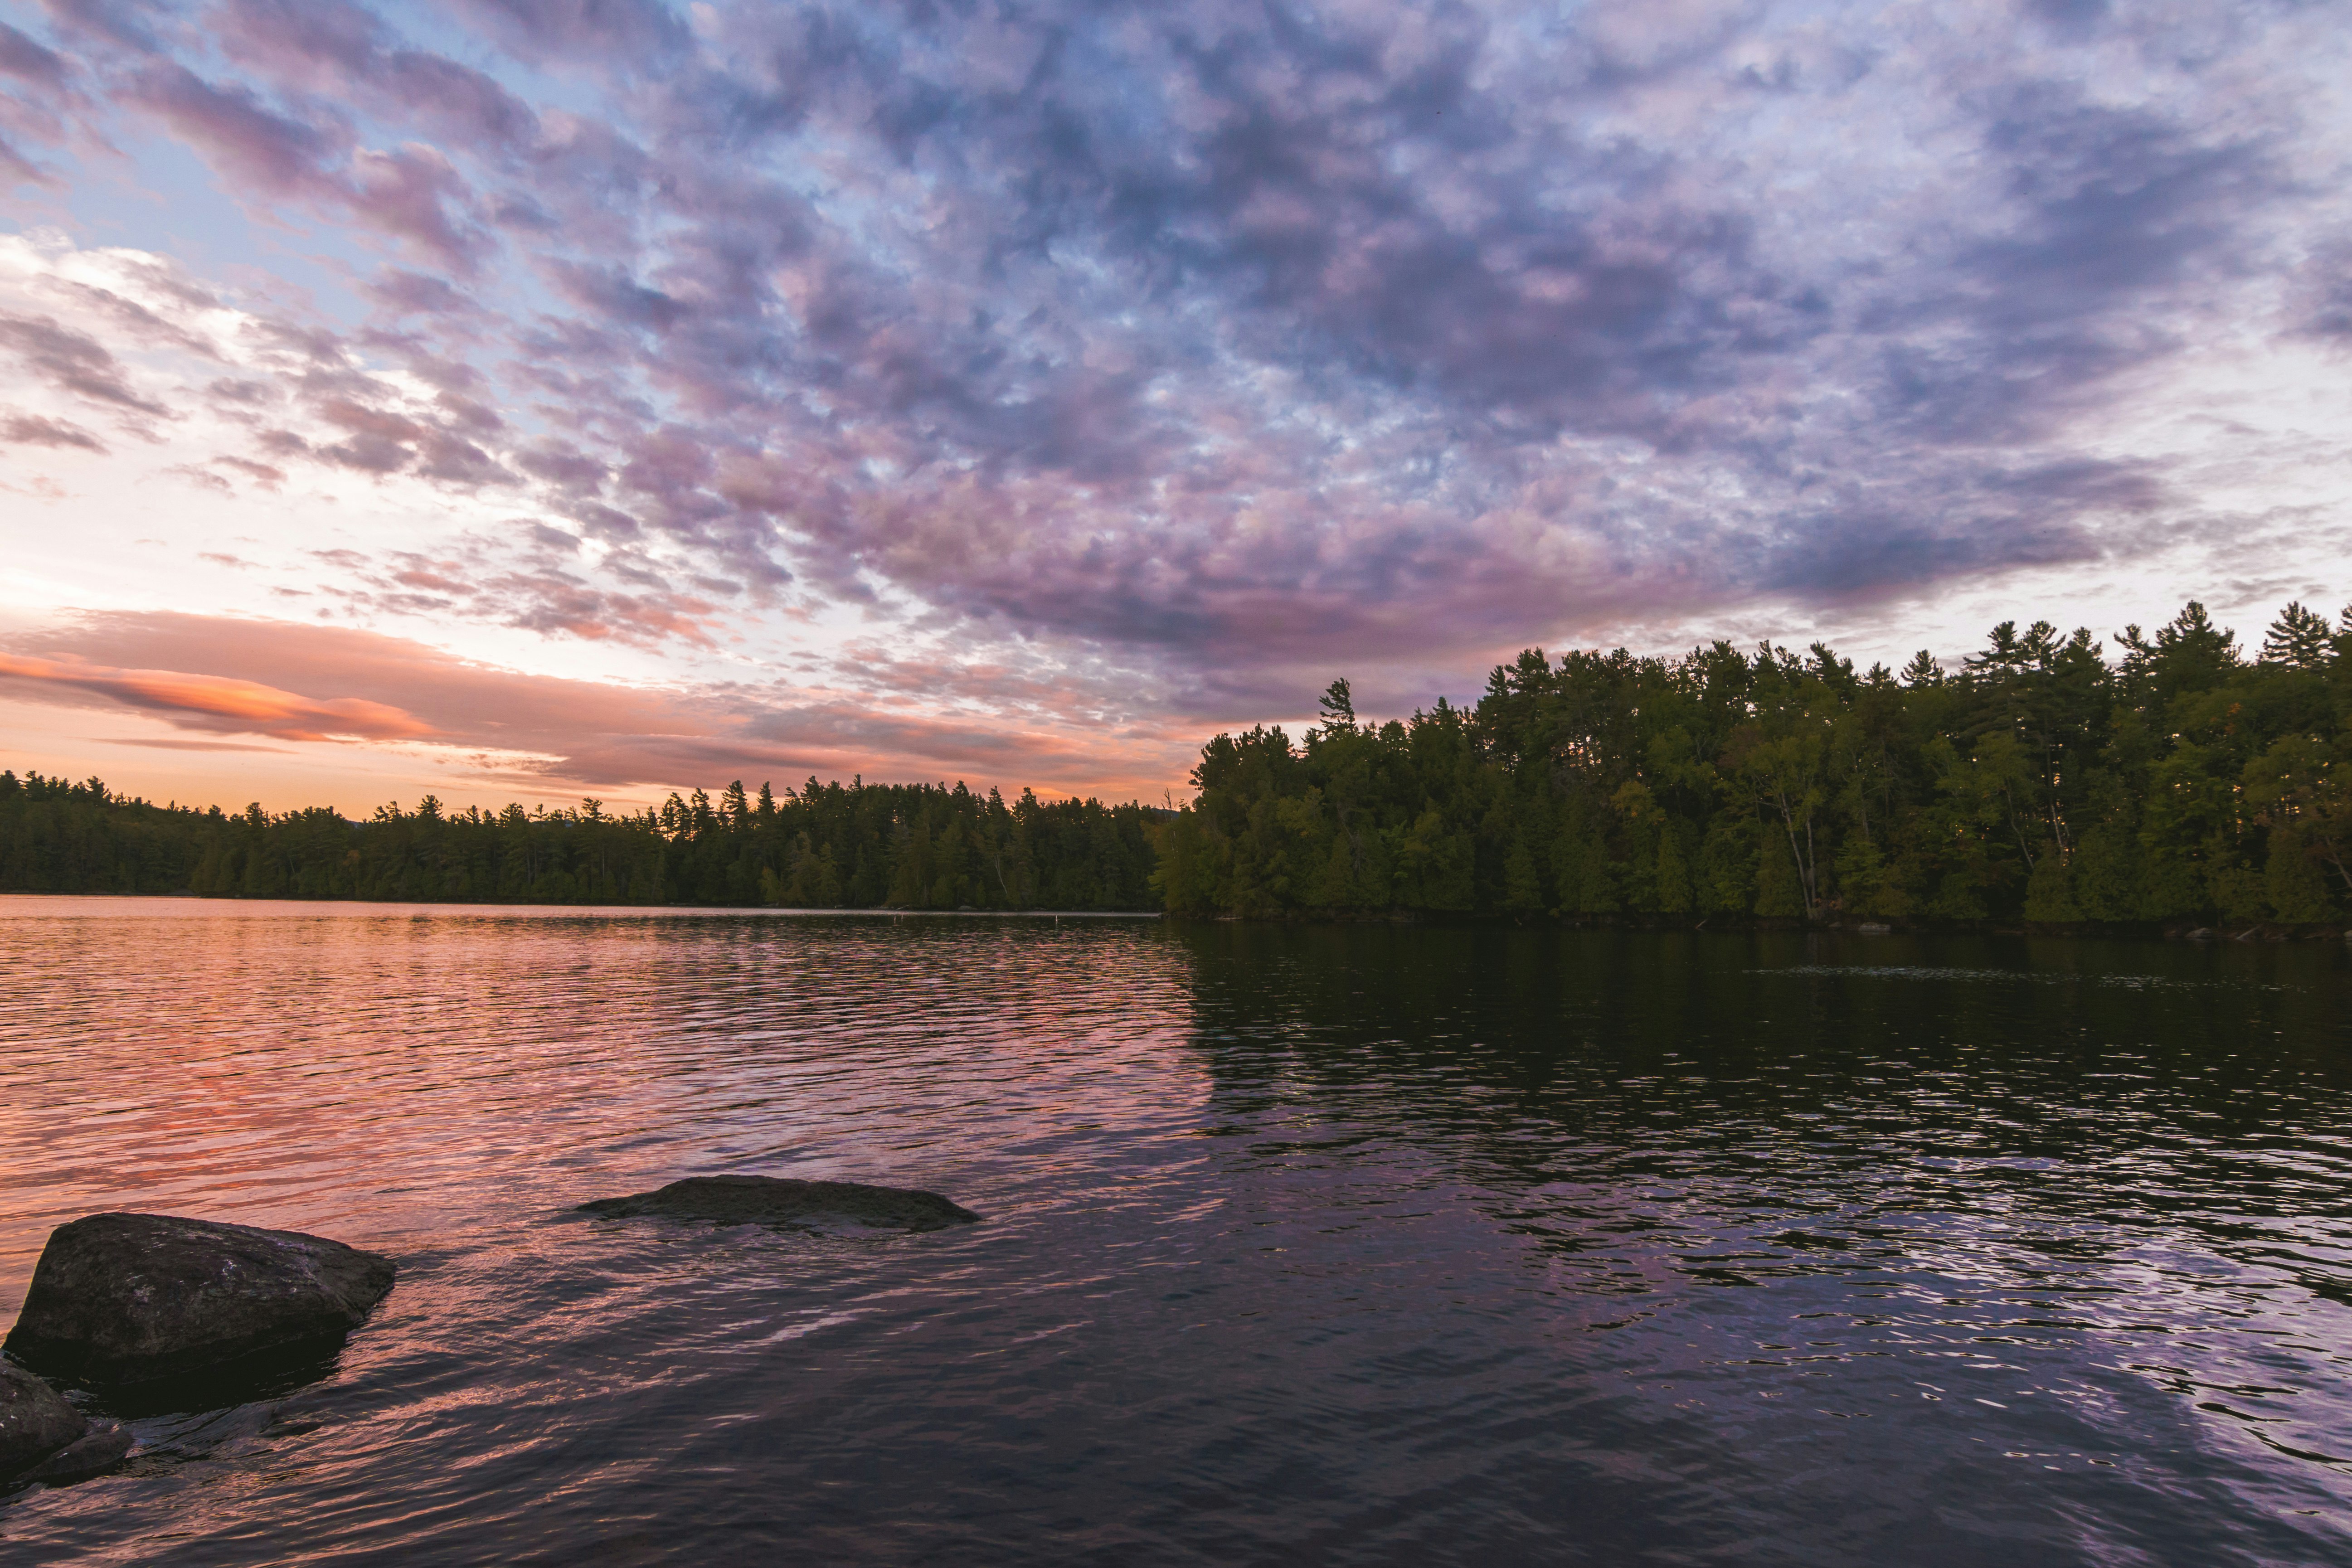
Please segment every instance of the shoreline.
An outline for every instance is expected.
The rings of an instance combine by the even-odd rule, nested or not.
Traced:
[[[259,911],[307,907],[404,913],[415,919],[435,912],[455,915],[515,911],[595,918],[707,917],[1149,921],[1177,926],[1251,925],[1639,931],[1658,934],[1833,934],[1855,937],[1976,936],[2277,945],[2335,942],[2352,943],[2352,922],[2188,921],[2102,922],[1950,921],[1712,916],[1694,921],[1636,914],[1517,917],[1445,911],[1297,911],[1268,915],[1179,916],[1150,910],[930,909],[883,906],[789,907],[766,905],[546,903],[524,900],[378,900],[199,894],[184,889],[166,893],[57,892],[0,889],[0,911],[10,900],[70,900],[79,901],[172,901],[184,907],[234,905]]]
[[[1067,920],[1164,920],[1162,910],[934,910],[884,907],[785,907],[762,905],[546,903],[522,900],[378,900],[343,898],[202,895],[184,890],[166,893],[8,890],[0,890],[0,910],[8,899],[131,901],[167,901],[193,908],[225,905],[266,910],[300,906],[408,912],[438,911],[455,914],[514,910],[590,917],[735,916],[909,918],[1007,918]]]
[[[2337,941],[2352,942],[2352,922],[2333,921],[2301,923],[2221,921],[2208,924],[2184,920],[2100,922],[1965,921],[1836,919],[1808,921],[1797,917],[1711,916],[1696,921],[1635,914],[1532,917],[1411,911],[1392,913],[1305,913],[1263,916],[1169,917],[1177,923],[1297,925],[1377,925],[1611,931],[1696,934],[1766,933],[1836,934],[1865,938],[1969,935],[2176,942],[2204,944],[2222,942],[2285,943]]]

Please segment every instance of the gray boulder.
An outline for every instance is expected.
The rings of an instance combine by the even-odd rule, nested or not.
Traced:
[[[84,1436],[91,1423],[73,1407],[43,1378],[22,1367],[0,1360],[0,1484],[5,1484]]]
[[[872,1227],[923,1232],[978,1221],[981,1216],[934,1193],[847,1183],[802,1180],[750,1175],[688,1177],[649,1193],[593,1201],[579,1205],[579,1211],[611,1216],[655,1215],[725,1224],[753,1223],[808,1226],[835,1218]]]
[[[123,1386],[181,1376],[259,1354],[340,1342],[393,1287],[397,1266],[386,1258],[315,1236],[172,1216],[112,1213],[81,1218],[54,1230],[37,1264],[26,1300],[5,1349],[23,1363],[68,1382]]]

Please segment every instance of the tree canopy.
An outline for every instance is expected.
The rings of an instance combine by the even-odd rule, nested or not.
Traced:
[[[1146,807],[972,794],[966,786],[808,784],[779,796],[764,783],[753,796],[739,780],[712,798],[700,789],[639,814],[610,815],[593,798],[576,808],[450,812],[429,795],[409,812],[391,804],[355,822],[324,807],[272,815],[255,805],[237,814],[154,805],[110,792],[103,784],[0,773],[0,889],[22,891],[194,892],[219,896],[596,904],[761,905],[819,908],[1143,910],[1155,903],[1147,881],[1153,864]]]
[[[2111,663],[2092,632],[2004,622],[1951,671],[1924,650],[1895,674],[1881,665],[1861,671],[1827,647],[1738,648],[1721,640],[1677,658],[1530,649],[1494,670],[1475,707],[1435,706],[1388,723],[1360,722],[1344,679],[1322,699],[1322,719],[1295,742],[1278,727],[1213,737],[1192,773],[1198,797],[1165,829],[1157,881],[1170,911],[1196,915],[1436,913],[1587,920],[1860,919],[1946,922],[2328,921],[2352,906],[2352,609],[2335,626],[2297,603],[2284,610],[2251,660],[2194,601],[2151,636],[2127,626]]]

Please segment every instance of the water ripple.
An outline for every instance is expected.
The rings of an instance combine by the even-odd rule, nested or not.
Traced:
[[[0,1553],[46,1563],[904,1562],[2285,1563],[2352,1556],[2352,1019],[2340,950],[1484,931],[1334,931],[0,899],[0,1310],[12,1312],[52,1225],[115,1205],[320,1230],[401,1258],[402,1283],[322,1382],[233,1409],[140,1417],[141,1456],[113,1478],[0,1503]],[[695,1228],[572,1214],[579,1201],[726,1169],[877,1180],[941,1190],[987,1216],[980,1226],[906,1237]]]

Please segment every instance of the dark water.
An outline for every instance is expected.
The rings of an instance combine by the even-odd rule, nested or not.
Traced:
[[[143,1455],[112,1478],[0,1501],[0,1557],[21,1563],[2315,1563],[2352,1559],[2352,994],[2340,944],[2187,946],[717,917],[685,918],[17,899],[0,901],[0,1321],[12,1315],[47,1228],[89,1210],[127,1206],[316,1230],[397,1255],[403,1280],[325,1383],[236,1408],[140,1418]],[[569,1205],[713,1170],[842,1176],[937,1188],[989,1216],[961,1231],[889,1238],[706,1230],[569,1215]]]

